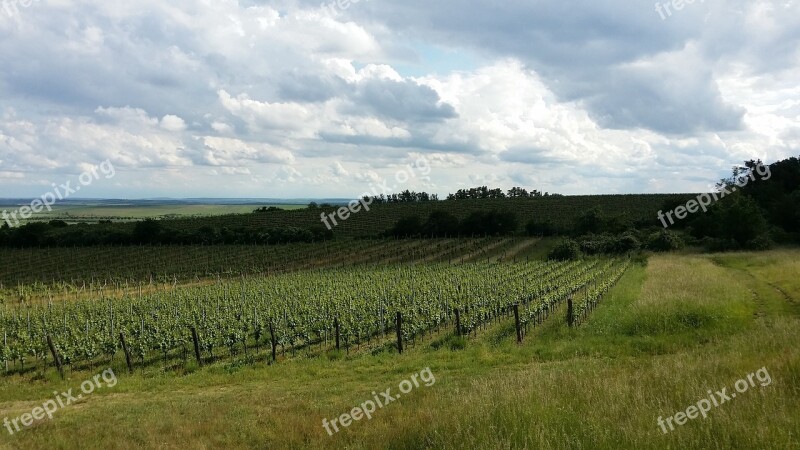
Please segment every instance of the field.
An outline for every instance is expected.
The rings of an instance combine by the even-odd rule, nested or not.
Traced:
[[[130,249],[121,256],[85,248],[87,259],[106,254],[99,264],[122,276],[90,280],[93,269],[63,274],[59,279],[6,286],[2,325],[17,351],[0,383],[0,416],[15,418],[111,366],[119,381],[112,387],[103,388],[14,435],[0,434],[0,448],[76,448],[90,442],[97,448],[642,448],[800,448],[800,384],[798,252],[794,248],[760,253],[654,255],[646,259],[606,258],[556,263],[540,259],[550,241],[488,238],[464,241],[333,241],[309,255],[307,247],[281,246],[285,256],[270,260],[253,248],[253,261],[266,261],[243,277],[186,271],[181,278],[168,276],[180,263],[163,263],[164,276],[152,278],[137,267],[149,258],[161,258],[174,249]],[[708,397],[707,390],[732,390],[736,381],[763,368],[770,377],[695,420],[664,433],[658,422]],[[324,425],[387,389],[418,376],[427,381],[366,417],[329,434]],[[69,255],[27,249],[25,273],[52,256],[64,265]],[[65,366],[65,380],[61,380],[42,337],[50,333]],[[133,369],[130,375],[116,335],[128,335]],[[198,330],[202,368],[195,359],[190,327]],[[401,312],[403,353],[398,353],[395,313]],[[518,344],[512,305],[519,304],[522,342]],[[123,260],[149,251],[154,253],[124,269]],[[568,299],[573,299],[574,326],[567,325]],[[18,355],[30,350],[24,368]],[[337,322],[341,341],[336,350]]]
[[[238,215],[252,213],[255,209],[263,207],[275,207],[287,210],[304,209],[306,205],[286,204],[238,204],[234,205],[216,204],[185,204],[181,205],[167,204],[153,204],[143,205],[136,203],[129,204],[106,204],[54,205],[51,211],[44,211],[35,215],[25,223],[55,220],[63,220],[70,224],[79,222],[94,223],[100,220],[111,220],[117,222],[125,222],[136,221],[148,218],[157,218],[204,217],[222,215]],[[0,209],[15,210],[16,206],[0,206]]]
[[[66,289],[74,294],[76,289],[69,285],[79,284],[78,289],[92,289],[92,282],[119,287],[119,284],[134,285],[141,282],[169,282],[246,275],[265,275],[291,271],[323,268],[396,263],[453,262],[488,261],[541,258],[553,243],[552,239],[508,238],[487,237],[471,239],[392,240],[339,240],[309,244],[301,243],[272,246],[225,245],[207,246],[142,246],[29,249],[3,249],[3,256],[15,264],[0,265],[0,294],[2,299],[14,294],[18,300],[35,294],[54,296]]]
[[[336,0],[130,1],[0,0],[0,450],[75,449],[474,450],[800,450],[800,87],[800,0],[723,2],[683,0],[573,4],[551,0],[433,2]]]

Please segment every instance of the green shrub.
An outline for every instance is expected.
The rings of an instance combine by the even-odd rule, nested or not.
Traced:
[[[560,261],[577,259],[582,256],[579,244],[575,241],[570,239],[566,239],[554,247],[548,254],[548,259],[553,260],[558,260]]]
[[[648,239],[646,247],[651,251],[662,252],[678,250],[684,247],[684,240],[677,234],[668,230],[662,230],[651,235]]]

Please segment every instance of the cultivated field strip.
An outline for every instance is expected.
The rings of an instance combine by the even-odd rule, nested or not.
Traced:
[[[91,366],[118,357],[124,340],[134,364],[182,365],[200,355],[200,361],[243,355],[271,358],[270,350],[282,355],[315,348],[325,352],[335,347],[336,335],[343,351],[355,346],[388,339],[397,331],[399,313],[401,341],[414,341],[443,326],[459,334],[476,333],[480,326],[507,315],[512,305],[522,305],[524,323],[533,323],[559,303],[585,289],[580,305],[589,305],[623,274],[629,261],[620,259],[592,260],[565,262],[536,261],[513,263],[398,265],[347,268],[284,274],[268,277],[243,277],[201,286],[175,288],[112,299],[99,292],[87,299],[0,308],[1,362],[14,372],[52,364],[54,350],[65,365]],[[197,350],[195,355],[192,328],[197,332]],[[454,319],[459,310],[458,326]]]
[[[135,283],[139,281],[169,282],[244,275],[263,275],[313,269],[343,267],[360,264],[412,263],[429,259],[433,247],[438,261],[460,263],[468,255],[485,253],[504,238],[476,238],[453,240],[442,239],[418,240],[353,240],[345,239],[313,244],[294,244],[263,246],[144,246],[30,249],[1,249],[0,254],[7,263],[0,266],[0,289],[22,285],[50,285],[51,291],[63,290],[62,283],[81,286],[85,283],[97,282],[104,284]]]

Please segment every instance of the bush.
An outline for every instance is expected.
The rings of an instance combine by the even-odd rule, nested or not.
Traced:
[[[612,244],[611,253],[626,253],[638,251],[642,247],[640,240],[636,236],[631,233],[624,233],[615,239]]]
[[[143,221],[137,222],[134,228],[133,235],[133,240],[135,243],[146,244],[159,243],[162,230],[161,224],[157,221],[152,219],[147,219]]]
[[[620,235],[612,235],[606,234],[581,236],[578,240],[580,250],[584,253],[589,255],[602,254],[623,254],[638,251],[641,247],[641,242],[631,231]]]
[[[573,232],[577,235],[596,233],[603,231],[602,228],[603,219],[599,209],[598,208],[594,208],[587,211],[582,214],[576,219]]]
[[[459,222],[457,217],[445,211],[433,211],[430,215],[427,221],[422,227],[422,231],[423,235],[431,237],[453,237],[459,235]]]
[[[556,226],[550,221],[538,222],[535,220],[530,220],[526,225],[526,231],[529,236],[553,236],[558,234],[558,230]]]
[[[591,255],[606,253],[611,248],[609,237],[602,235],[587,235],[579,238],[578,243],[580,251],[586,254]]]
[[[662,230],[651,235],[648,239],[646,246],[650,251],[663,252],[672,251],[681,249],[684,245],[683,239],[675,233],[667,230]]]
[[[774,244],[770,238],[766,235],[762,235],[752,240],[747,242],[745,246],[747,249],[761,251],[770,249]]]
[[[490,212],[473,212],[460,223],[460,230],[462,234],[467,236],[494,235],[506,235],[513,234],[517,228],[517,219],[515,213],[508,211],[494,211]]]
[[[566,239],[554,247],[548,254],[548,259],[561,261],[577,259],[581,257],[581,251],[579,245],[576,241],[570,239]]]
[[[422,225],[419,217],[414,216],[400,219],[388,233],[391,236],[402,238],[415,237],[421,234],[422,230]]]
[[[729,251],[736,250],[740,248],[739,244],[735,240],[731,239],[719,238],[706,238],[702,241],[707,250],[716,252]]]

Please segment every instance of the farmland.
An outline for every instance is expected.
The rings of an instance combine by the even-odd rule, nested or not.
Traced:
[[[58,296],[65,286],[71,294],[75,291],[69,285],[79,284],[79,288],[87,284],[92,289],[91,283],[118,288],[123,284],[130,288],[140,282],[169,282],[244,275],[265,275],[298,270],[393,263],[464,262],[483,260],[523,259],[532,256],[541,257],[552,242],[547,241],[540,245],[538,239],[511,237],[503,238],[487,237],[467,239],[395,240],[389,239],[367,240],[337,240],[320,243],[299,243],[270,246],[234,245],[199,246],[142,246],[30,249],[3,249],[3,256],[14,263],[0,266],[0,281],[6,289],[14,289],[21,294],[36,292]],[[25,291],[19,292],[20,286],[33,285]]]
[[[130,222],[146,218],[167,219],[173,218],[206,217],[218,215],[233,215],[248,214],[260,207],[274,207],[288,210],[303,209],[306,205],[292,204],[276,204],[254,203],[245,204],[183,203],[160,201],[126,201],[109,202],[74,201],[63,204],[52,205],[51,210],[46,210],[32,215],[30,219],[22,221],[22,223],[46,222],[53,220],[61,220],[71,223],[96,223],[102,220],[109,220],[117,222]],[[0,210],[4,209],[12,211],[27,202],[21,200],[16,202],[0,201]]]
[[[800,358],[795,345],[800,319],[796,250],[779,250],[760,254],[680,255],[653,256],[648,263],[590,259],[581,262],[507,261],[408,264],[348,267],[222,280],[209,286],[159,286],[158,291],[111,300],[111,286],[69,299],[6,308],[3,322],[25,341],[28,334],[26,310],[31,313],[31,336],[48,330],[64,356],[66,380],[61,382],[39,338],[30,341],[42,358],[28,357],[25,369],[12,360],[7,376],[0,378],[0,407],[9,417],[20,414],[56,388],[73,386],[109,364],[119,376],[119,384],[18,435],[1,437],[3,447],[37,448],[47,442],[70,448],[73,439],[94,439],[99,445],[125,448],[152,446],[310,448],[342,447],[365,448],[541,447],[560,440],[570,447],[704,448],[710,438],[724,446],[791,448],[796,447]],[[398,401],[371,420],[330,438],[320,420],[350,409],[372,391],[384,389],[422,367],[430,367],[437,383]],[[712,388],[719,388],[757,368],[768,367],[773,383],[664,436],[655,419],[683,408]],[[564,319],[567,308],[563,302],[554,303],[548,318],[537,313],[549,298],[559,298],[573,289],[576,309],[618,275],[622,276],[578,326],[569,327]],[[119,346],[113,359],[102,344],[110,333],[111,305],[114,309],[114,331],[129,335],[135,373],[129,375]],[[501,307],[518,302],[523,316],[531,319],[521,344],[516,343],[513,314]],[[398,355],[391,314],[391,310],[403,311],[405,351]],[[187,325],[197,325],[204,367],[196,365]],[[465,309],[460,338],[457,334],[451,307]],[[271,356],[270,317],[279,341],[275,363]],[[333,319],[341,318],[341,349],[336,352]],[[99,429],[100,417],[116,417],[114,428]],[[564,422],[579,419],[582,427],[564,429]],[[135,341],[143,328],[147,344]],[[464,402],[484,407],[465,409]],[[214,330],[228,330],[212,339]],[[526,431],[532,422],[538,432]]]
[[[142,362],[153,352],[162,353],[164,361],[180,350],[185,362],[190,342],[186,331],[196,327],[203,339],[202,347],[212,356],[224,348],[231,357],[264,346],[266,337],[283,352],[316,347],[330,348],[334,333],[345,349],[370,342],[374,338],[387,335],[398,326],[403,341],[417,341],[436,328],[456,326],[457,334],[468,334],[507,313],[512,305],[522,305],[523,324],[537,324],[567,298],[581,292],[575,304],[578,317],[617,281],[627,267],[627,262],[610,260],[563,263],[476,264],[454,267],[448,264],[404,267],[387,266],[380,269],[335,270],[309,274],[301,273],[265,279],[234,281],[209,286],[170,290],[109,301],[100,288],[96,297],[74,302],[52,303],[10,312],[0,317],[0,329],[4,330],[6,352],[0,353],[0,364],[11,362],[20,369],[47,362],[47,343],[52,337],[58,353],[67,364],[94,365],[102,354],[111,361],[120,350],[119,334],[127,335],[129,344]],[[396,317],[402,317],[403,324],[396,325]],[[455,311],[461,311],[455,323]]]
[[[113,371],[119,381],[28,429],[0,436],[0,448],[39,448],[46,442],[73,449],[73,431],[103,447],[362,448],[533,448],[565,446],[569,448],[706,448],[709,437],[725,446],[797,448],[800,354],[793,350],[800,324],[797,249],[790,247],[759,253],[698,254],[696,247],[670,253],[630,251],[548,260],[563,243],[559,237],[531,237],[523,234],[401,239],[378,237],[371,233],[409,214],[424,214],[424,203],[380,205],[341,224],[358,225],[321,241],[271,244],[65,246],[0,248],[6,264],[0,267],[0,409],[8,418],[20,417],[46,400],[54,388],[65,391],[103,371]],[[772,381],[704,419],[663,434],[656,421],[692,404],[709,389],[722,387],[759,369],[768,370]],[[379,411],[375,417],[331,435],[322,425],[323,418],[339,418],[369,396],[427,367],[437,381]],[[230,216],[161,220],[161,232],[207,226],[294,226],[284,218],[319,213],[319,208]],[[510,207],[525,217],[538,209],[568,225],[589,206],[577,199],[503,199],[483,211]],[[666,200],[658,196],[649,203],[621,202],[613,213],[646,221],[647,209]],[[469,216],[471,201],[435,202],[460,218]],[[114,417],[115,427],[97,428],[100,417]]]
[[[460,1],[62,1],[0,0],[0,432],[0,450],[76,449],[247,450],[623,450],[800,449],[800,91],[796,81],[800,72],[800,1],[717,2],[672,0],[648,2]]]

